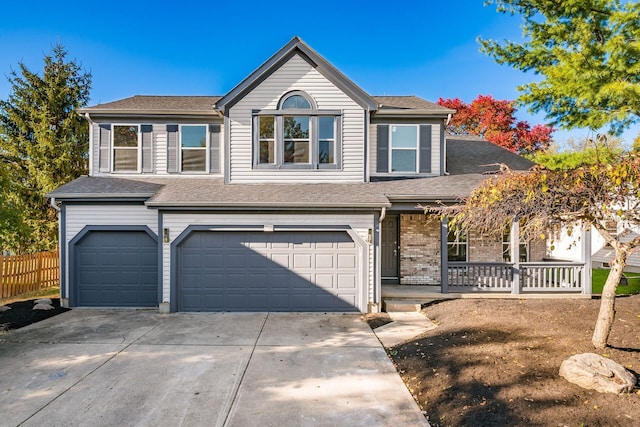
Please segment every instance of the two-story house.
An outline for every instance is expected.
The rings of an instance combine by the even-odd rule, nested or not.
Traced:
[[[454,111],[413,96],[370,96],[296,36],[225,96],[136,96],[80,110],[90,124],[89,173],[48,194],[60,206],[61,296],[68,306],[133,307],[159,307],[161,311],[379,311],[382,283],[442,286],[447,279],[447,261],[503,261],[504,241],[451,235],[439,220],[428,220],[417,204],[457,201],[485,178],[486,163],[504,162],[514,169],[527,169],[532,164],[516,155],[479,139],[445,140],[445,126]],[[545,252],[530,250],[531,260],[541,260]]]

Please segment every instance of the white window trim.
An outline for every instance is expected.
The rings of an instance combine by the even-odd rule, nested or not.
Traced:
[[[177,159],[179,168],[178,169],[180,174],[193,175],[198,175],[209,174],[210,168],[210,133],[208,124],[192,123],[194,124],[188,123],[190,124],[178,124],[178,146],[179,148],[178,159]],[[191,127],[198,126],[202,126],[205,128],[206,144],[204,148],[200,147],[182,147],[182,130],[183,126]],[[182,168],[183,163],[182,160],[182,154],[184,149],[189,150],[205,150],[205,171],[183,171]]]
[[[455,233],[455,240],[450,242],[447,233],[447,259],[449,250],[448,252],[449,247],[454,245],[458,247],[462,246],[462,245],[466,246],[465,257],[465,261],[447,261],[450,262],[469,262],[469,236],[467,232],[463,233]],[[464,235],[464,242],[461,242],[460,237]]]
[[[111,172],[117,174],[127,174],[134,173],[139,174],[141,173],[142,153],[142,125],[137,123],[116,123],[111,125],[110,151],[111,157]],[[114,128],[119,126],[122,127],[128,127],[137,126],[138,130],[137,135],[137,165],[136,170],[127,170],[115,171],[115,150],[118,149],[118,150],[122,149],[134,151],[132,147],[115,147],[114,141],[116,133]]]
[[[520,239],[518,243],[519,246],[525,245],[525,261],[518,261],[521,262],[529,262],[530,256],[530,242],[525,240]],[[504,262],[504,254],[507,253],[505,249],[506,247],[509,252],[509,256],[511,252],[511,239],[509,233],[509,241],[504,241],[507,233],[503,233],[502,239],[503,257]],[[522,256],[522,251],[519,251],[520,256]],[[513,260],[507,262],[513,263]]]
[[[389,124],[388,150],[389,150],[388,157],[388,173],[391,174],[403,175],[410,174],[418,174],[420,169],[420,124]],[[393,150],[415,150],[416,154],[416,159],[414,171],[393,171]],[[416,144],[414,148],[404,147],[393,148],[393,127],[412,127],[416,128]]]

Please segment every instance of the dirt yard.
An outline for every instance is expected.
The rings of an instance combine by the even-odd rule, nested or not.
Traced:
[[[52,299],[52,304],[54,309],[45,311],[33,310],[34,304],[34,300],[18,301],[6,305],[12,309],[0,313],[0,333],[14,329],[17,329],[62,313],[70,309],[61,307],[59,298]]]
[[[640,370],[640,295],[617,298],[617,315],[609,342],[612,347],[602,351],[595,351],[590,342],[600,300],[453,300],[436,303],[422,309],[439,327],[388,351],[407,386],[433,426],[640,426],[640,391],[622,396],[588,391],[570,383],[557,375],[561,362],[575,353],[594,352],[610,358],[637,374]],[[369,319],[372,327],[386,322],[383,314]]]

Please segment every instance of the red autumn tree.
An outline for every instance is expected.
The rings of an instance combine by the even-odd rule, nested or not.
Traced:
[[[456,110],[447,128],[448,132],[454,135],[475,135],[480,136],[495,144],[514,152],[521,154],[529,154],[546,149],[550,144],[553,127],[539,124],[532,127],[527,121],[517,121],[515,116],[516,110],[512,101],[502,100],[496,100],[491,96],[480,95],[469,104],[457,98],[451,99],[440,98],[437,103],[442,106]]]

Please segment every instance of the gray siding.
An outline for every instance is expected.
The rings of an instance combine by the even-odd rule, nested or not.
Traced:
[[[229,182],[335,182],[339,181],[360,182],[364,180],[364,110],[304,60],[297,54],[231,108],[229,113],[230,125],[230,163]],[[342,111],[342,169],[310,169],[253,169],[252,110],[259,109],[276,109],[280,97],[291,90],[302,90],[314,98],[319,109]]]
[[[222,120],[213,116],[209,119],[182,119],[178,121],[172,120],[145,120],[133,121],[129,119],[118,118],[110,119],[98,119],[91,128],[90,151],[92,157],[90,175],[95,176],[106,176],[111,175],[111,141],[110,132],[99,126],[103,125],[120,124],[144,125],[151,124],[151,132],[142,132],[142,174],[167,175],[170,163],[177,167],[178,151],[178,141],[176,133],[173,142],[173,151],[169,151],[169,136],[166,130],[167,124],[201,124],[208,123],[214,128],[218,125],[220,133],[211,133],[210,168],[210,173],[214,175],[220,175],[224,172],[223,147],[223,131]],[[134,173],[127,174],[117,173],[118,177],[135,176],[141,175]],[[183,176],[175,171],[173,176]]]
[[[86,225],[147,225],[154,233],[158,234],[158,215],[157,211],[148,209],[143,205],[107,205],[103,204],[95,205],[72,205],[66,205],[66,232],[64,237],[66,246]],[[69,295],[68,281],[69,275],[65,276],[65,282],[66,295]],[[63,261],[66,267],[64,271],[68,271],[68,256],[69,252],[67,249],[67,259]]]
[[[389,174],[377,172],[377,124],[405,124],[430,125],[432,138],[431,151],[431,173],[421,173],[418,175],[426,176],[441,175],[443,172],[440,167],[441,145],[441,130],[443,122],[441,119],[376,119],[375,116],[370,125],[369,132],[369,164],[371,176],[388,176]]]

